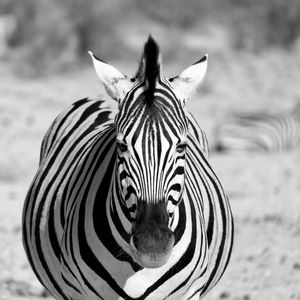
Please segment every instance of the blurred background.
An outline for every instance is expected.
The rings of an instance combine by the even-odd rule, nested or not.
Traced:
[[[97,79],[86,51],[91,50],[99,57],[112,64],[126,74],[133,75],[137,67],[143,44],[150,33],[156,39],[161,49],[165,76],[175,76],[188,66],[201,58],[205,53],[209,54],[208,72],[198,95],[187,104],[208,136],[209,145],[214,143],[214,126],[225,113],[237,110],[251,110],[277,112],[289,109],[300,100],[300,0],[262,0],[121,0],[42,0],[0,0],[0,299],[39,299],[49,297],[35,278],[27,262],[21,243],[21,221],[22,207],[26,192],[38,166],[39,150],[42,137],[56,115],[63,109],[79,98],[103,94],[103,88]],[[298,149],[288,152],[264,154],[211,154],[211,160],[230,198],[236,225],[236,238],[232,258],[227,271],[217,286],[206,299],[256,299],[300,299],[300,155]]]

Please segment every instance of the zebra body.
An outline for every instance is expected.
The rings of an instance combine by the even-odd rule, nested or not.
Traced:
[[[266,152],[276,152],[294,149],[300,146],[300,114],[295,110],[279,113],[255,112],[244,112],[232,113],[226,116],[215,129],[216,138],[215,147],[217,151],[243,151]]]
[[[175,105],[178,100],[168,80],[158,77],[154,92],[156,106],[163,105],[164,118],[153,117],[151,105],[151,118],[144,99],[145,84],[136,79],[127,95],[127,102],[119,103],[119,110],[116,114],[100,99],[83,99],[75,103],[57,117],[45,136],[42,144],[40,166],[28,192],[23,212],[23,242],[30,263],[39,280],[56,299],[198,299],[205,295],[220,279],[228,263],[231,251],[233,235],[233,223],[228,200],[219,181],[207,160],[207,144],[205,136],[190,113],[177,107],[175,112],[169,104]],[[167,156],[171,151],[168,139],[173,140],[178,131],[171,127],[166,133],[165,117],[169,114],[169,118],[182,115],[181,130],[186,131],[172,156]],[[124,144],[125,128],[131,131],[135,145]],[[157,45],[150,37],[144,49],[144,63],[151,59],[146,46]],[[134,161],[134,154],[140,147],[141,152]],[[139,73],[143,67],[147,77],[148,67],[140,66]],[[112,94],[112,87],[106,87],[108,94]],[[105,64],[95,59],[94,63]],[[128,119],[135,120],[127,125]],[[144,158],[148,163],[140,163]]]

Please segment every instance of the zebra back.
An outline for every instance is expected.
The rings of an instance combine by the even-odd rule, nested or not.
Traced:
[[[266,112],[240,112],[228,114],[215,128],[215,142],[214,149],[218,151],[243,151],[266,152],[276,152],[294,149],[300,146],[300,122],[295,109],[291,112],[270,113]]]

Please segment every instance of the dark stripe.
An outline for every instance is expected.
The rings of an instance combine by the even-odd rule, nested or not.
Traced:
[[[190,274],[167,296],[170,296],[175,293],[180,289],[186,285],[194,273],[198,270],[198,266],[201,258],[205,257],[208,254],[206,253],[200,253],[200,254],[194,267]],[[191,204],[191,211],[193,211],[195,217],[195,210],[193,195],[190,194],[188,190],[187,192],[187,196],[189,200],[190,206]],[[198,234],[196,238],[196,233],[194,237],[192,237],[191,236],[191,240],[194,238],[195,240],[198,236],[198,239],[202,240],[203,235],[202,234],[201,239]],[[194,253],[190,253],[191,258],[190,261],[191,261],[194,256]],[[203,273],[206,271],[206,267],[202,272],[200,276],[203,276]],[[194,220],[195,223],[191,222],[193,223],[191,224],[196,224],[196,217]],[[184,266],[181,268],[184,269]],[[188,265],[187,263],[186,266]]]
[[[182,257],[178,260],[174,266],[173,266],[163,275],[150,287],[149,287],[143,295],[136,299],[144,299],[150,294],[154,291],[156,290],[173,276],[173,274],[177,274],[178,273],[191,262],[192,258],[193,259],[196,246],[197,234],[196,230],[193,226],[192,229],[190,242],[185,252]],[[190,202],[191,208],[191,216],[190,214],[191,222],[192,224],[196,224],[196,221],[195,208],[193,205],[192,201]],[[176,232],[175,235],[176,237]]]
[[[80,286],[82,291],[84,290],[84,289],[81,284],[77,277],[73,271],[70,267],[68,263],[65,259],[64,255],[61,255],[61,262],[66,269],[68,270],[70,276],[71,274],[72,276]],[[62,274],[61,272],[62,276],[64,276],[62,271]]]
[[[62,274],[62,278],[65,284],[75,290],[77,293],[81,294],[81,293],[77,287],[75,286]]]
[[[210,213],[209,216],[207,228],[207,233],[206,231],[207,236],[208,246],[210,247],[212,241],[214,229],[214,218],[213,213]],[[213,202],[214,202],[212,198],[211,199],[211,194],[207,187],[208,184],[205,182],[203,176],[199,175],[201,179],[207,195],[208,197],[207,201],[209,205],[209,211],[212,212],[214,211]],[[197,159],[198,163],[202,166],[201,170],[205,170],[205,166],[200,162],[203,160]],[[197,147],[193,139],[189,139],[189,142],[193,144],[194,147]],[[201,157],[205,159],[202,153],[200,152],[198,153],[202,156]],[[195,153],[192,154],[196,157],[199,156]],[[223,198],[218,198],[221,199]]]
[[[97,60],[103,63],[108,64],[106,62],[98,57],[94,54],[92,52],[93,57]]]
[[[105,212],[106,211],[104,198],[101,202],[100,200],[104,194],[106,198],[115,164],[115,155],[110,160],[110,161],[105,174],[99,186],[96,197],[97,199],[94,204],[93,211],[93,220],[95,231],[99,239],[108,249],[113,250],[110,245],[115,245],[120,251],[121,249],[114,239],[108,227],[107,217]],[[126,299],[132,299],[121,289],[113,278],[94,254],[87,241],[85,229],[85,202],[83,201],[80,205],[80,211],[78,223],[78,239],[80,254],[84,262],[99,276],[110,285],[111,288],[122,297]],[[83,198],[86,199],[96,173],[104,158],[100,156],[96,165],[91,175],[86,189]],[[93,288],[93,292],[100,297],[100,295]],[[112,240],[104,240],[107,238]]]
[[[192,65],[195,65],[199,63],[205,62],[207,59],[207,55],[204,56],[199,60]]]
[[[58,127],[57,128],[54,134],[53,133],[52,141],[47,140],[47,145],[48,151],[43,156],[48,155],[49,151],[52,149],[53,145],[53,143],[57,141],[57,136],[59,131],[63,128],[64,124],[67,120],[71,119],[71,115],[78,110],[79,107],[87,103],[90,100],[87,98],[83,98],[83,99],[76,101],[71,107],[71,108],[63,118],[62,119],[60,114],[55,120],[53,125],[52,124],[49,130],[52,132],[54,127],[54,125]],[[55,123],[58,122],[57,126]]]
[[[52,156],[43,172],[40,177],[37,185],[35,191],[34,195],[29,195],[30,198],[36,199],[42,185],[47,177],[48,173],[53,165],[57,157],[62,150],[64,146],[68,141],[71,136],[86,119],[98,108],[99,104],[98,101],[90,106],[82,113],[80,118],[79,119],[68,133],[68,135],[66,135],[62,138],[60,143],[52,155]],[[42,206],[46,199],[45,195],[44,194],[40,202],[39,209],[40,213],[42,210]],[[72,111],[79,107],[84,101],[77,103],[77,101],[74,105],[74,106],[71,111]],[[30,228],[33,228],[33,210],[32,210],[30,218],[31,221]],[[51,185],[54,181],[55,177],[53,176],[49,184]],[[75,147],[74,140],[72,145],[71,150]],[[50,189],[47,185],[47,194]],[[67,156],[72,152],[70,151],[65,155]],[[57,174],[59,173],[60,169],[58,168]],[[93,127],[94,126],[90,126],[91,131]],[[77,104],[81,104],[78,107]],[[84,135],[85,134],[80,135],[83,137]],[[70,115],[69,112],[68,115]],[[39,219],[38,216],[37,219]]]
[[[226,209],[224,205],[223,201],[218,201],[218,202],[220,206],[220,212],[221,212],[223,228],[224,228],[223,233],[219,247],[218,252],[217,258],[215,263],[215,267],[210,275],[209,279],[208,279],[205,287],[204,288],[203,293],[207,289],[212,281],[215,277],[217,271],[220,265],[220,262],[223,256],[223,255],[225,244],[227,233],[226,234],[227,220]],[[212,177],[206,169],[207,168],[203,168],[210,181],[213,185],[217,194],[217,198],[219,199],[223,199],[222,194],[221,196],[220,191],[216,183],[218,180],[213,170],[207,165],[212,173],[214,177],[213,179]],[[201,157],[201,161],[205,162],[206,160],[202,153],[200,153]]]

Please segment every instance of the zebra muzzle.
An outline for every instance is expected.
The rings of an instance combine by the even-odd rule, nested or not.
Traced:
[[[168,215],[164,203],[147,204],[146,202],[138,205],[138,209],[136,221],[133,225],[131,238],[130,241],[130,246],[134,260],[143,267],[148,268],[157,268],[163,266],[168,260],[171,254],[175,239],[174,234],[168,227]]]

